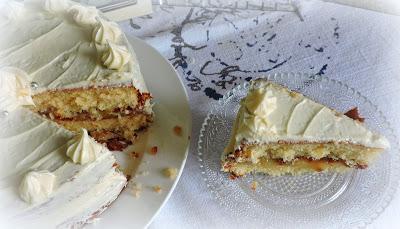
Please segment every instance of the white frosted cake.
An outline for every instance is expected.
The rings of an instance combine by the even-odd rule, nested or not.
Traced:
[[[27,0],[0,2],[0,155],[3,159],[0,163],[0,224],[8,228],[49,228],[62,227],[71,228],[79,227],[95,218],[115,200],[127,183],[126,177],[117,168],[116,160],[110,150],[120,150],[133,142],[139,132],[145,130],[154,119],[150,101],[151,96],[146,87],[135,55],[124,35],[116,24],[103,18],[95,8],[86,7],[70,1],[54,0]]]
[[[274,175],[292,174],[296,175],[308,172],[332,171],[339,172],[345,171],[351,168],[366,168],[380,152],[389,147],[389,141],[384,137],[368,130],[354,110],[351,118],[325,106],[315,102],[296,92],[291,91],[279,85],[262,79],[259,79],[251,82],[248,94],[242,101],[232,132],[231,138],[222,155],[222,170],[231,173],[236,176],[241,176],[251,172],[259,172]]]
[[[105,143],[111,150],[120,150],[133,142],[139,132],[145,130],[153,120],[153,115],[150,102],[151,96],[146,87],[136,57],[127,40],[118,25],[103,18],[94,7],[86,7],[66,0],[27,0],[22,2],[9,1],[1,5],[0,12],[0,68],[11,74],[25,75],[31,86],[31,96],[35,105],[31,109],[45,117],[54,121],[73,131],[77,131],[81,128],[87,129],[90,135],[100,142]]]
[[[64,228],[79,227],[95,218],[115,200],[125,186],[127,181],[124,175],[115,168],[116,161],[112,153],[104,146],[97,143],[83,131],[75,137],[73,133],[57,126],[55,123],[48,121],[24,108],[17,108],[6,116],[0,117],[0,155],[3,159],[0,168],[0,223],[7,228],[25,228],[34,226],[36,228],[51,228],[60,227]]]

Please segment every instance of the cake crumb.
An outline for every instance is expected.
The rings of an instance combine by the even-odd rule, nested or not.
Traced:
[[[158,147],[157,146],[153,146],[150,150],[149,153],[152,155],[156,155],[158,151]]]
[[[132,151],[134,152],[130,152],[129,155],[129,157],[132,159],[136,159],[140,157],[140,153],[138,152]]]
[[[139,198],[141,194],[142,190],[142,184],[140,183],[134,182],[130,182],[130,186],[132,195],[136,198]]]
[[[176,125],[173,129],[174,133],[178,136],[182,136],[182,128],[181,127],[177,125],[177,127]]]
[[[176,168],[167,168],[163,169],[163,172],[164,176],[172,180],[174,180],[177,176],[178,171],[177,170]]]
[[[229,177],[231,180],[234,180],[238,178],[239,177],[234,174],[230,174]]]
[[[159,194],[162,192],[162,188],[158,185],[154,186],[153,187],[153,191]]]
[[[254,192],[256,190],[258,186],[258,182],[257,181],[253,181],[251,184],[251,188]]]

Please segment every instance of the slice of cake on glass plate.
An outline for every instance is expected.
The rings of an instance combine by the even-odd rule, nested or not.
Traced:
[[[298,175],[309,172],[319,172],[324,171],[343,172],[353,168],[360,169],[366,168],[379,154],[390,146],[388,140],[384,137],[371,131],[362,123],[363,119],[358,117],[357,109],[352,110],[345,115],[311,100],[299,93],[290,90],[282,86],[263,79],[259,79],[251,82],[247,96],[243,99],[235,121],[230,140],[222,155],[222,170],[236,176],[240,176],[253,172],[263,173],[275,176],[287,174]]]
[[[2,20],[0,24],[1,37],[0,42],[0,67],[12,67],[25,72],[32,87],[32,98],[35,105],[32,110],[72,131],[78,131],[82,128],[87,129],[90,135],[100,142],[106,143],[110,150],[120,150],[133,142],[140,131],[145,130],[153,120],[153,114],[150,101],[151,95],[147,89],[134,52],[117,24],[102,17],[94,7],[86,7],[70,1],[60,0],[28,0],[23,2],[12,1],[5,3],[0,12]]]

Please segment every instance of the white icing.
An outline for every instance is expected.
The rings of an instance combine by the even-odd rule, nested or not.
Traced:
[[[53,13],[62,13],[68,8],[68,4],[67,0],[45,0],[44,2],[44,6],[43,6],[46,11]]]
[[[119,33],[118,25],[105,21],[95,14],[95,9],[83,10],[85,7],[78,5],[72,5],[66,13],[52,13],[50,18],[42,15],[50,15],[43,7],[43,0],[40,4],[30,3],[29,7],[23,8],[24,12],[15,20],[6,21],[4,26],[0,20],[0,68],[10,66],[21,69],[28,73],[30,81],[36,81],[40,88],[33,93],[39,93],[49,89],[64,89],[97,86],[132,85],[142,92],[148,92],[135,55],[124,35]],[[100,45],[104,50],[96,50],[99,46],[98,41],[103,42],[104,38],[109,40],[116,45],[125,47],[130,56],[130,60],[120,69],[109,69],[99,60],[106,51],[108,44]],[[103,38],[98,33],[97,42],[93,39],[93,32],[104,29]],[[77,21],[86,21],[92,26],[77,26],[74,15]],[[103,28],[93,29],[99,22],[103,22]],[[7,13],[0,10],[0,17]],[[56,4],[58,0],[52,0]],[[89,14],[84,13],[89,10]],[[116,63],[117,59],[111,63]],[[54,9],[58,8],[54,5]],[[91,18],[88,22],[87,18]]]
[[[53,191],[54,186],[56,178],[54,174],[46,170],[40,171],[31,171],[26,174],[23,179],[19,187],[20,197],[25,201],[31,204],[41,202],[47,200],[50,195]]]
[[[94,7],[87,7],[77,4],[72,6],[71,6],[68,11],[72,16],[76,23],[82,26],[92,26],[96,24],[97,22],[97,17],[99,17],[97,9]]]
[[[103,147],[103,146],[95,142],[95,140],[90,137],[89,137],[88,133],[86,129],[81,129],[80,133],[73,139],[72,139],[67,143],[68,147],[66,153],[69,158],[71,158],[74,163],[83,164],[91,163],[91,162],[95,161],[101,151]]]
[[[311,100],[298,93],[288,91],[287,89],[275,84],[263,80],[253,81],[247,97],[242,100],[240,109],[235,124],[230,142],[224,152],[230,152],[234,149],[238,149],[243,141],[250,143],[268,143],[280,141],[295,142],[299,141],[316,142],[346,142],[363,145],[369,147],[386,149],[390,146],[388,140],[384,137],[370,131],[361,123]]]
[[[94,162],[83,165],[74,163],[66,156],[67,142],[74,137],[72,133],[46,120],[24,108],[18,108],[5,118],[0,120],[0,157],[4,159],[0,164],[0,218],[4,228],[27,228],[31,225],[40,228],[74,228],[91,217],[94,212],[101,211],[117,197],[126,183],[126,179],[124,175],[114,169],[113,165],[116,161],[112,153],[104,147]],[[47,200],[34,203],[30,205],[21,200],[18,190],[24,174],[30,171],[43,171],[44,169],[52,173],[56,176],[53,191]]]
[[[0,69],[0,111],[6,111],[10,112],[16,109],[17,107],[25,105],[35,105],[31,97],[31,91],[30,84],[27,74],[23,71],[19,69],[7,67]]]
[[[106,50],[102,56],[102,60],[104,65],[108,68],[111,69],[120,70],[130,61],[131,57],[130,53],[128,51],[124,46],[120,46],[108,41],[107,43],[108,45]]]
[[[18,2],[14,1],[8,1],[4,3],[6,4],[0,5],[0,14],[4,16],[6,18],[10,20],[14,20],[19,18],[24,12],[25,11],[23,3]]]
[[[100,19],[97,24],[93,30],[92,36],[92,40],[97,44],[104,45],[107,43],[107,40],[116,43],[121,35],[121,31],[116,23],[107,21],[102,19]]]

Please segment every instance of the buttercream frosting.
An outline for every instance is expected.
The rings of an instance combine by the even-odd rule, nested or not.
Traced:
[[[96,160],[85,165],[73,163],[66,153],[68,147],[67,142],[74,138],[74,134],[31,112],[27,109],[19,107],[7,116],[0,119],[0,157],[4,159],[0,167],[0,221],[3,227],[10,228],[26,228],[32,225],[42,228],[74,228],[93,216],[94,212],[101,213],[119,194],[126,183],[126,179],[124,175],[116,170],[113,166],[116,160],[112,152],[103,146]],[[40,201],[29,204],[22,200],[18,191],[23,177],[31,171],[48,171],[56,177],[52,193],[46,198]]]
[[[131,56],[127,49],[125,47],[117,45],[109,41],[107,43],[107,48],[102,57],[102,60],[105,66],[110,69],[121,70],[130,60]]]
[[[46,200],[50,195],[53,191],[54,186],[56,178],[54,174],[46,170],[40,171],[31,171],[26,174],[23,179],[19,187],[20,197],[25,201],[31,204],[40,202]]]
[[[23,13],[25,9],[24,8],[24,4],[19,2],[13,1],[7,1],[0,9],[0,13],[7,19],[14,20],[20,17]]]
[[[224,152],[232,152],[233,149],[239,149],[242,143],[257,144],[261,144],[272,143],[280,141],[293,142],[343,142],[363,145],[368,147],[385,149],[391,146],[386,138],[367,129],[363,123],[352,119],[329,108],[321,104],[317,103],[298,93],[290,91],[283,87],[265,80],[257,80],[252,82],[247,96],[242,100],[230,142]]]
[[[99,17],[97,9],[94,7],[85,7],[81,5],[77,4],[72,6],[71,6],[68,11],[72,16],[76,23],[82,26],[92,26],[96,24],[97,22],[97,18]]]
[[[68,7],[68,2],[65,0],[45,0],[44,3],[44,10],[45,10],[52,13],[63,13]]]
[[[108,21],[101,19],[100,18],[94,29],[93,28],[92,39],[96,44],[102,45],[106,45],[107,44],[107,40],[113,42],[117,42],[121,35],[121,31],[117,25],[113,22]]]
[[[31,91],[30,84],[27,74],[23,71],[19,69],[8,67],[0,69],[0,111],[5,111],[10,112],[14,110],[18,107],[24,105],[35,105],[31,97],[32,92]]]
[[[127,85],[132,85],[141,92],[148,92],[144,82],[136,56],[125,36],[120,31],[117,24],[108,21],[100,16],[96,9],[85,7],[70,1],[55,0],[41,1],[41,3],[20,2],[9,1],[13,4],[16,4],[15,17],[0,22],[0,67],[12,67],[20,69],[27,73],[30,81],[38,82],[38,89],[33,91],[34,95],[50,89],[54,90],[79,88],[84,87]],[[109,62],[111,67],[123,65],[122,69],[109,68],[100,61],[102,56],[106,53],[110,54]],[[121,48],[107,50],[107,40]],[[8,16],[10,10],[3,10],[0,6],[0,18]],[[131,55],[128,60],[125,51]],[[120,50],[124,51],[121,59]],[[62,10],[66,3],[66,10]],[[115,51],[118,55],[114,58]]]
[[[80,133],[75,137],[69,141],[67,142],[68,147],[66,153],[69,158],[71,158],[74,163],[83,164],[91,163],[91,162],[95,161],[101,151],[103,147],[103,146],[95,142],[95,140],[90,137],[89,137],[88,133],[86,129],[81,129]]]

